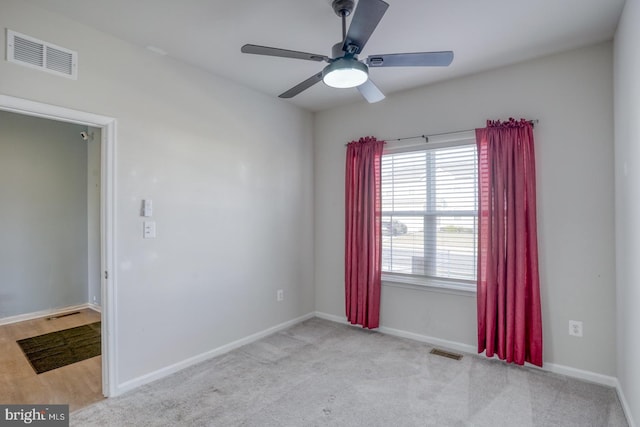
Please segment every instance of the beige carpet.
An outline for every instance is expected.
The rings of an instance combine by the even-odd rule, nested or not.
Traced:
[[[71,414],[71,425],[80,426],[409,426],[505,426],[512,427],[543,426],[582,427],[627,426],[615,389],[576,380],[534,369],[512,366],[476,355],[467,355],[460,361],[429,354],[432,346],[314,318],[291,328],[118,397],[106,400]]]

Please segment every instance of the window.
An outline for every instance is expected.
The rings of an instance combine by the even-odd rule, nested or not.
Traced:
[[[423,144],[419,149],[404,150],[399,152],[392,147],[388,149],[382,160],[382,264],[383,280],[390,281],[475,291],[476,278],[477,228],[477,159],[475,141],[469,138],[452,142]]]

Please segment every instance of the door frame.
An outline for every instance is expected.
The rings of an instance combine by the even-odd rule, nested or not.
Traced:
[[[0,94],[0,110],[31,116],[94,127],[101,129],[101,175],[100,206],[101,218],[100,222],[101,236],[101,293],[102,343],[102,390],[104,396],[109,397],[117,394],[117,327],[116,307],[117,271],[115,267],[116,257],[116,149],[116,119],[114,118],[6,95]]]

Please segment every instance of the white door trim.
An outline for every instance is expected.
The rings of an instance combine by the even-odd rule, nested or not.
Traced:
[[[0,110],[8,111],[21,114],[101,128],[102,139],[101,144],[101,226],[102,279],[101,283],[102,311],[102,374],[103,394],[108,397],[116,395],[118,366],[116,346],[117,329],[116,302],[117,298],[116,249],[116,119],[109,117],[53,105],[0,94]],[[104,275],[108,273],[108,278]]]

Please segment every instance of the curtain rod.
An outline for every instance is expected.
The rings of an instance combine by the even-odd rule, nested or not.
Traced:
[[[416,139],[420,138],[425,139],[425,142],[429,143],[429,137],[436,136],[440,136],[453,134],[458,133],[474,131],[475,129],[469,129],[453,131],[433,134],[427,135],[420,135],[408,137],[382,139],[385,141],[399,141],[412,139]],[[539,119],[534,119],[529,121],[533,128],[534,126],[539,123]],[[345,144],[345,146],[347,145],[349,144]]]

